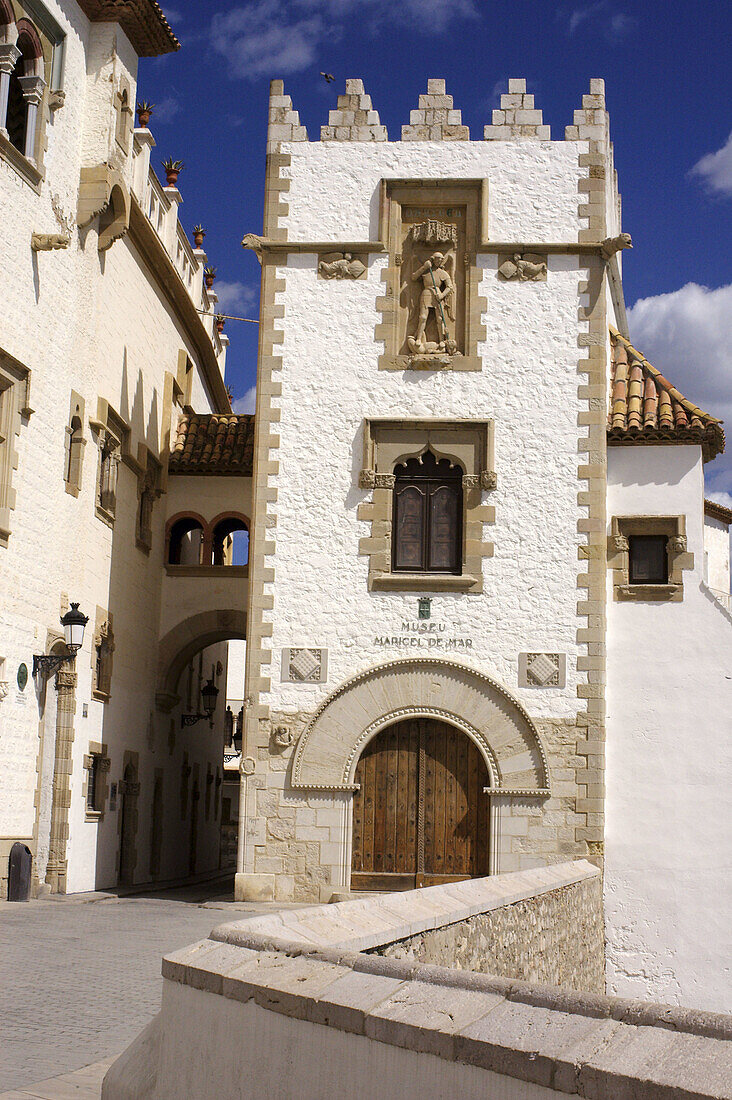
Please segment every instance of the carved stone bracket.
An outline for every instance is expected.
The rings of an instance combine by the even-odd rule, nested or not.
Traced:
[[[70,243],[70,236],[61,234],[50,234],[32,233],[31,240],[31,248],[34,252],[67,249]]]
[[[686,536],[675,536],[668,539],[667,544],[667,549],[668,553],[687,553],[687,540]]]
[[[515,253],[512,258],[504,261],[498,268],[498,274],[505,281],[547,281],[547,256],[538,254],[525,252],[526,253]]]
[[[479,489],[483,491],[495,490],[497,486],[497,474],[493,471],[484,471],[476,474],[463,475],[462,482],[464,489]]]
[[[261,266],[262,263],[262,246],[267,238],[251,233],[247,233],[241,241],[243,248],[253,250]]]
[[[611,539],[612,548],[618,553],[628,552],[629,548],[629,541],[627,537],[623,535],[614,535]]]
[[[367,271],[366,256],[357,256],[348,251],[328,253],[320,258],[318,264],[318,274],[320,278],[328,280],[356,280],[365,278]]]
[[[633,247],[631,235],[627,233],[621,233],[616,236],[605,238],[601,243],[601,252],[603,259],[608,260],[619,251],[626,249],[632,249]]]

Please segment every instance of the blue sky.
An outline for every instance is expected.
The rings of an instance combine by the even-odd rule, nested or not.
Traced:
[[[209,261],[218,267],[222,311],[257,318],[259,269],[254,256],[239,245],[244,232],[261,232],[268,80],[281,76],[311,139],[316,139],[347,77],[361,77],[392,139],[397,139],[429,77],[444,77],[472,137],[479,138],[510,77],[524,77],[555,138],[561,138],[593,76],[604,77],[623,206],[623,228],[633,235],[634,251],[624,253],[624,281],[632,341],[691,399],[728,422],[730,454],[706,469],[710,488],[732,503],[732,401],[732,105],[729,94],[731,5],[728,0],[590,0],[556,4],[540,0],[247,0],[161,2],[182,46],[180,53],[140,63],[138,95],[157,103],[150,126],[157,141],[153,164],[169,154],[186,162],[178,184],[185,200],[180,213],[185,227],[204,223]],[[257,326],[229,320],[229,381],[241,409],[248,409],[256,371]],[[335,75],[332,85],[319,76],[321,69]]]

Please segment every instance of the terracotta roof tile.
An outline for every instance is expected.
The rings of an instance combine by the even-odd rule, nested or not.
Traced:
[[[156,56],[180,49],[180,44],[173,32],[157,0],[78,0],[80,7],[92,22],[118,22],[130,40],[138,56]]]
[[[732,525],[732,509],[718,503],[705,498],[704,505],[705,515],[715,518],[728,525]]]
[[[704,412],[684,396],[621,335],[611,328],[613,350],[611,404],[608,420],[608,440],[609,444],[678,443],[698,443],[702,445],[704,461],[708,461],[724,450],[725,438],[721,421]]]
[[[246,414],[191,414],[182,414],[178,424],[175,443],[170,458],[169,469],[172,474],[191,474],[252,476],[254,433],[254,416]]]

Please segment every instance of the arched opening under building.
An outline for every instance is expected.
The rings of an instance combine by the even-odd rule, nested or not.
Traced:
[[[366,745],[356,766],[353,808],[351,888],[355,890],[402,890],[488,875],[489,871],[489,800],[485,792],[490,784],[488,770],[479,749],[465,732],[433,717],[412,717],[394,723],[377,733]]]

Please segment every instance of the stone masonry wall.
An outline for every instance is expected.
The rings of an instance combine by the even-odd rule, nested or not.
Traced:
[[[376,949],[373,953],[387,957],[492,974],[497,976],[550,984],[597,993],[604,993],[604,945],[601,880],[593,878],[449,925],[422,933]]]

